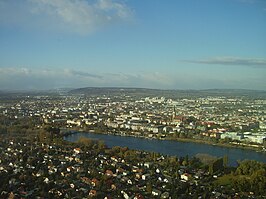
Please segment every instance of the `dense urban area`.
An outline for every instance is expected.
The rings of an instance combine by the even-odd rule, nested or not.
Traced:
[[[147,89],[97,88],[89,88],[68,91],[62,90],[47,92],[13,93],[8,92],[0,94],[0,198],[134,198],[266,198],[266,167],[265,163],[250,160],[240,161],[238,167],[229,167],[227,163],[227,156],[214,158],[206,154],[195,157],[178,157],[120,147],[108,148],[103,141],[82,138],[74,143],[64,141],[63,136],[79,131],[138,137],[145,139],[160,139],[195,142],[233,147],[249,148],[265,154],[266,142],[266,92],[230,91],[164,91]]]

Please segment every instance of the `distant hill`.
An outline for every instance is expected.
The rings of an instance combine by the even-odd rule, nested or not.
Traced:
[[[80,88],[71,90],[67,93],[74,95],[119,95],[123,94],[127,95],[144,96],[160,96],[169,97],[182,98],[199,97],[214,96],[239,97],[262,98],[266,98],[266,91],[251,90],[239,89],[218,89],[196,90],[166,90],[160,89],[138,88],[131,88],[109,87],[87,87],[85,88]]]
[[[139,95],[137,94],[144,95],[142,94],[154,95],[163,92],[165,92],[165,90],[155,89],[137,88],[128,88],[110,87],[88,87],[84,88],[80,88],[69,91],[69,94],[76,94],[95,95],[119,95],[123,94],[127,95],[134,94]]]
[[[167,98],[192,98],[212,96],[215,97],[245,97],[253,99],[266,99],[266,91],[255,90],[235,89],[218,89],[196,90],[168,90],[160,89],[138,88],[134,88],[112,87],[88,87],[84,88],[76,88],[78,89],[65,88],[46,90],[40,90],[18,91],[0,90],[0,97],[1,99],[13,97],[24,96],[31,96],[44,95],[48,96],[71,95],[84,95],[93,96],[104,95],[108,96],[119,95],[125,95],[147,97],[154,97],[156,96],[161,97],[163,96]]]

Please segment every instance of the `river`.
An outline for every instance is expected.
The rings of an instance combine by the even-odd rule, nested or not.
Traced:
[[[73,142],[77,141],[81,137],[85,137],[95,139],[103,140],[108,147],[118,146],[125,147],[132,149],[142,150],[161,153],[166,155],[185,156],[187,155],[191,157],[197,154],[207,154],[218,157],[222,157],[226,154],[228,157],[228,162],[230,166],[237,166],[237,160],[243,160],[247,159],[251,160],[255,160],[266,163],[266,153],[257,152],[252,150],[235,148],[224,147],[218,146],[199,143],[185,142],[172,141],[166,140],[147,139],[132,137],[119,136],[103,134],[86,133],[80,132],[72,134],[63,138],[67,141]]]

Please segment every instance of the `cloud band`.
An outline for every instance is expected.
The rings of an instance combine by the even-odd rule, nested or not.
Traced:
[[[243,66],[254,67],[265,68],[266,70],[266,59],[260,58],[247,58],[229,57],[218,57],[216,58],[212,58],[200,60],[185,60],[185,62],[189,63],[202,64],[221,65],[229,65],[234,66],[232,65]]]

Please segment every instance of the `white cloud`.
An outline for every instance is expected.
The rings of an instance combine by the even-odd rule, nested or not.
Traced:
[[[101,10],[103,10],[110,13],[115,12],[115,16],[124,19],[126,19],[131,17],[132,11],[124,4],[116,2],[114,2],[111,0],[99,0],[96,7],[97,7]],[[110,15],[108,19],[110,19],[111,16]]]
[[[46,14],[57,21],[62,27],[75,32],[83,34],[86,34],[98,29],[107,24],[114,23],[127,20],[131,17],[132,11],[124,4],[111,0],[98,0],[93,4],[86,0],[30,0],[33,4],[33,14]]]
[[[130,20],[132,19],[133,13],[131,9],[123,2],[118,0],[97,0],[93,1],[89,0],[26,0],[22,2],[19,0],[10,0],[8,1],[0,2],[0,22],[9,24],[10,23],[26,27],[34,27],[58,31],[67,31],[72,33],[87,34],[99,29],[107,25]]]

